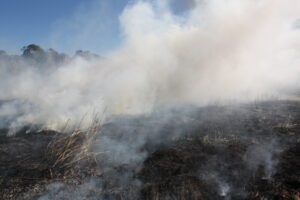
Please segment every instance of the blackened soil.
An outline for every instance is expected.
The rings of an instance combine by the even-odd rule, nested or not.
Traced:
[[[124,117],[104,126],[98,140],[105,136],[131,146],[136,152],[146,156],[142,160],[132,161],[124,158],[124,162],[118,158],[119,162],[113,162],[113,155],[108,151],[92,159],[87,159],[86,163],[66,169],[55,166],[46,153],[49,142],[63,134],[52,131],[44,131],[27,133],[24,129],[15,136],[6,136],[7,130],[3,129],[0,133],[0,199],[126,199],[167,200],[171,199],[192,200],[216,200],[220,199],[269,200],[273,199],[300,200],[300,103],[289,101],[276,101],[234,106],[213,106],[202,108],[175,109],[156,113],[150,116]]]

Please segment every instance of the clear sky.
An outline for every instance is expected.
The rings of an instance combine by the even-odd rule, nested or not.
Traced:
[[[131,0],[0,0],[0,48],[12,53],[20,53],[20,49],[24,46],[33,43],[40,45],[44,48],[53,48],[59,51],[67,52],[71,54],[78,49],[89,50],[97,53],[104,54],[118,47],[122,39],[120,31],[118,18],[124,8]],[[174,10],[182,8],[182,5],[179,3],[187,0],[173,0],[177,2]]]
[[[120,41],[118,22],[118,17],[127,3],[127,0],[0,0],[0,48],[17,54],[22,47],[31,43],[38,44],[46,48],[52,47],[62,51],[66,51],[71,52],[77,49],[89,49],[101,53],[116,47]],[[87,42],[87,38],[96,37],[93,33],[83,33],[87,35],[82,42],[66,47],[71,40],[79,38],[84,29],[93,25],[98,27],[94,29],[95,34],[98,34],[97,40]],[[93,19],[94,24],[90,24],[92,19],[91,18],[101,17],[101,19]],[[92,32],[94,30],[87,30]]]

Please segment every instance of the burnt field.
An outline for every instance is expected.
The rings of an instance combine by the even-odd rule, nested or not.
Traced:
[[[185,200],[202,199],[206,200],[231,199],[255,200],[288,199],[300,200],[300,103],[296,101],[273,101],[229,106],[209,106],[201,108],[187,107],[168,109],[157,111],[150,115],[136,116],[115,116],[99,127],[97,122],[87,130],[76,130],[65,133],[61,133],[49,130],[40,130],[31,128],[31,132],[25,127],[13,136],[7,136],[8,129],[1,129],[0,152],[0,199],[94,199],[113,200],[130,199],[169,200],[178,199]]]

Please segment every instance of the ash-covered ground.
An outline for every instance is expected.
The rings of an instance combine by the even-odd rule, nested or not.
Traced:
[[[300,102],[294,101],[268,101],[226,106],[222,105],[216,105],[199,108],[188,106],[164,109],[155,112],[150,115],[132,116],[115,116],[99,127],[93,127],[88,130],[63,133],[47,130],[41,130],[25,127],[14,136],[7,136],[8,129],[1,129],[0,152],[0,199],[36,199],[40,200],[61,199],[88,199],[119,200],[123,199],[176,200],[208,200],[229,199],[234,200],[241,199],[245,200],[300,199]]]

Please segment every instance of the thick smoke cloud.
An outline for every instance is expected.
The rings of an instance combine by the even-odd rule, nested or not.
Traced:
[[[159,105],[195,104],[200,106],[211,102],[246,101],[273,96],[284,97],[287,93],[298,89],[299,61],[300,42],[298,24],[300,5],[298,0],[283,1],[279,0],[211,0],[209,1],[195,1],[191,2],[190,10],[181,15],[174,14],[168,1],[138,1],[127,6],[120,17],[121,28],[125,39],[120,49],[108,55],[106,59],[85,59],[76,57],[58,65],[47,62],[52,64],[31,63],[19,58],[9,58],[2,54],[0,67],[1,91],[0,97],[1,101],[0,116],[12,119],[11,127],[15,128],[28,124],[42,124],[47,128],[59,129],[69,121],[74,124],[88,125],[96,113],[115,114],[134,114],[150,112]]]

